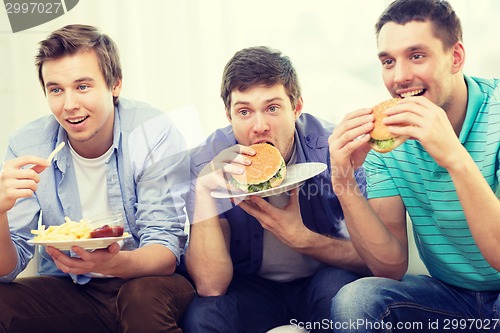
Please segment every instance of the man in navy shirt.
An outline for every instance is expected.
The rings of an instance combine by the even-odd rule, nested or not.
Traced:
[[[331,297],[345,284],[368,272],[349,239],[345,228],[343,212],[332,188],[330,167],[304,184],[302,188],[264,199],[255,195],[235,206],[229,201],[214,199],[209,193],[225,185],[225,177],[242,172],[242,166],[250,164],[247,156],[256,153],[248,146],[264,142],[273,144],[280,152],[288,166],[298,163],[313,162],[329,163],[328,137],[332,132],[334,126],[302,112],[303,101],[296,73],[289,59],[278,51],[263,47],[252,47],[237,52],[225,67],[221,92],[230,126],[217,130],[206,139],[205,143],[191,153],[191,171],[197,180],[192,189],[187,209],[192,222],[189,245],[186,254],[187,269],[196,286],[198,295],[188,309],[184,319],[184,329],[188,332],[264,332],[279,325],[290,324],[321,332],[327,328]],[[357,175],[360,187],[364,188],[364,174],[362,169]]]

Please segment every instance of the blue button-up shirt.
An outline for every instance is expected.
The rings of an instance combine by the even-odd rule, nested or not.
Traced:
[[[180,250],[184,245],[186,238],[184,227],[186,216],[184,211],[186,194],[189,189],[189,161],[183,138],[167,115],[142,102],[131,101],[120,98],[120,102],[115,108],[115,115],[113,139],[113,152],[106,162],[106,179],[111,210],[123,212],[127,221],[125,229],[134,237],[126,239],[123,250],[131,250],[152,243],[163,245],[172,251],[179,261]],[[32,197],[18,200],[15,205],[8,213],[10,232],[18,254],[18,262],[16,268],[9,274],[0,278],[0,282],[10,282],[25,268],[34,255],[34,246],[27,242],[34,237],[30,230],[37,229],[38,219],[46,226],[63,224],[65,215],[76,221],[81,219],[82,213],[74,168],[68,144],[56,156],[51,166],[41,173],[37,191]],[[46,157],[61,142],[68,140],[67,134],[52,115],[32,122],[11,136],[5,160],[9,160],[24,155],[32,155]],[[57,268],[43,247],[38,269],[41,275],[64,275]]]
[[[344,238],[348,237],[342,209],[338,199],[333,191],[331,180],[331,171],[328,138],[333,130],[334,126],[309,114],[303,113],[295,123],[295,146],[297,159],[296,163],[315,162],[320,162],[328,165],[327,169],[320,174],[306,181],[301,188],[299,198],[301,214],[304,225],[313,231],[321,234]],[[221,218],[227,219],[231,228],[230,252],[235,270],[242,273],[251,274],[257,273],[261,265],[263,256],[263,234],[264,230],[257,220],[238,207],[232,207],[230,200],[220,200]],[[232,128],[229,126],[216,131],[207,138],[203,145],[192,151],[191,158],[192,177],[196,178],[202,168],[224,149],[237,144]],[[356,178],[361,189],[365,193],[366,184],[364,170],[360,169],[356,173]],[[194,195],[190,195],[187,205],[188,214],[192,217],[194,209]],[[194,191],[194,187],[190,193]]]

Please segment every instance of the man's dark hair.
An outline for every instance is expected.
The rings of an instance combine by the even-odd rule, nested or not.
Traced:
[[[297,102],[301,95],[301,91],[296,72],[289,58],[281,54],[280,51],[261,46],[257,47],[246,48],[235,53],[226,65],[224,69],[221,87],[221,96],[225,105],[226,111],[229,112],[231,105],[231,92],[235,90],[244,91],[257,85],[271,86],[282,83],[289,97],[293,108],[295,108]]]
[[[389,22],[394,22],[403,25],[411,21],[418,21],[423,22],[428,20],[432,23],[434,35],[441,40],[445,49],[449,49],[457,42],[462,40],[462,29],[460,20],[451,6],[446,0],[396,0],[389,5],[379,18],[375,26],[376,34],[378,36],[383,26]]]

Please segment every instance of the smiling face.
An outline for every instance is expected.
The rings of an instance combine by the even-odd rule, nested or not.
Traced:
[[[462,43],[458,42],[448,50],[444,49],[442,41],[436,37],[433,31],[431,22],[411,21],[403,25],[392,22],[386,23],[379,32],[378,41],[379,58],[382,64],[382,72],[384,83],[393,97],[405,97],[415,95],[422,95],[447,111],[453,108],[453,104],[455,88],[463,78],[461,72],[465,55]]]
[[[257,143],[266,142],[272,143],[280,152],[286,162],[291,158],[294,139],[295,123],[301,112],[302,106],[302,99],[297,100],[297,107],[293,108],[289,97],[286,92],[283,84],[276,84],[270,87],[260,85],[252,87],[243,92],[236,90],[231,91],[231,108],[228,114],[228,118],[231,123],[236,138],[239,144],[247,146]]]
[[[121,81],[119,80],[112,89],[108,88],[99,66],[98,58],[94,52],[86,52],[82,51],[73,55],[69,55],[54,59],[45,61],[42,68],[42,73],[49,105],[54,116],[61,125],[67,132],[71,145],[79,155],[88,158],[93,158],[101,156],[111,147],[113,139],[114,110],[113,97],[119,95],[121,88]]]

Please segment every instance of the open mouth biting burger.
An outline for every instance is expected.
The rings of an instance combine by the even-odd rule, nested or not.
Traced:
[[[382,153],[386,153],[392,151],[408,139],[408,136],[398,136],[391,133],[383,122],[383,119],[387,117],[383,112],[387,109],[396,105],[402,98],[394,98],[383,102],[373,107],[373,114],[375,119],[374,126],[373,130],[369,133],[371,137],[369,141],[369,144],[373,150]]]
[[[231,182],[233,185],[245,192],[252,193],[276,187],[281,184],[286,175],[286,165],[282,156],[278,149],[273,146],[273,145],[265,143],[260,143],[249,146],[257,153],[253,156],[246,156],[253,162],[249,165],[244,167],[245,169],[242,174],[233,174]]]

